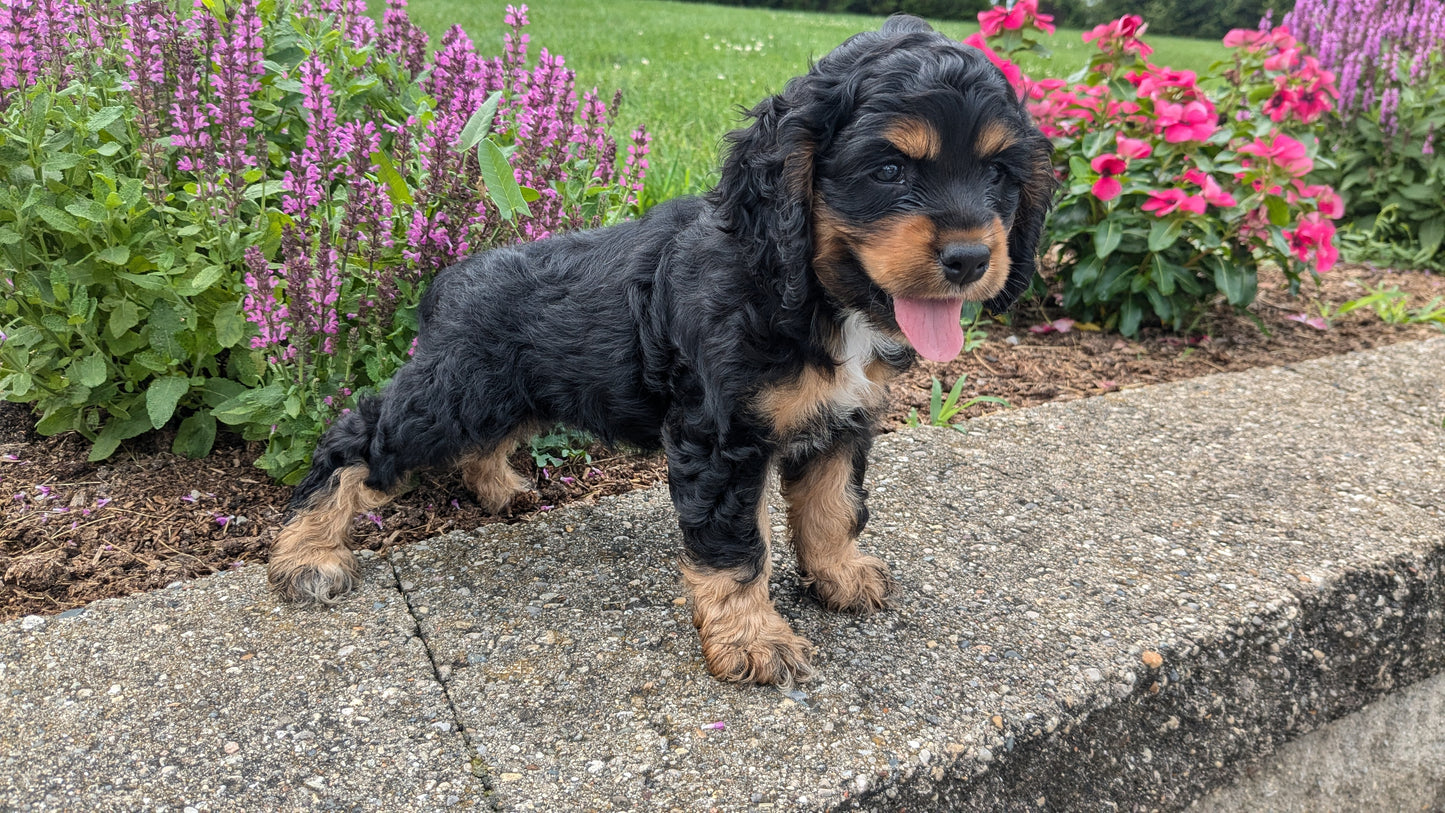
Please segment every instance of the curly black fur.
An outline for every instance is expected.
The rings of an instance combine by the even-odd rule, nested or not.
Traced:
[[[816,208],[821,200],[838,222],[862,230],[891,216],[921,216],[941,229],[974,230],[998,218],[1007,229],[1010,263],[1006,283],[988,294],[987,307],[1000,312],[1028,286],[1053,185],[1048,146],[1003,76],[979,51],[937,34],[916,18],[898,16],[877,31],[856,35],[750,111],[751,125],[729,135],[730,149],[717,186],[709,195],[661,203],[638,221],[477,254],[440,273],[423,298],[418,348],[380,397],[364,400],[325,434],[307,477],[294,491],[293,506],[304,509],[331,486],[334,471],[362,463],[369,468],[366,486],[387,493],[413,468],[454,463],[471,451],[488,451],[524,425],[564,423],[590,431],[604,440],[667,450],[670,485],[692,564],[756,575],[767,552],[755,515],[770,464],[797,478],[811,460],[844,451],[851,455],[859,506],[874,416],[868,407],[827,410],[786,431],[757,406],[759,394],[812,370],[841,380],[840,338],[851,319],[877,333],[869,356],[896,370],[914,360],[892,316],[890,292],[847,250],[830,258],[831,287],[819,279]],[[925,160],[904,156],[881,137],[900,118],[926,122],[942,135],[941,154]],[[981,127],[990,122],[1012,134],[1006,149],[984,161],[970,149]],[[900,168],[901,181],[879,166],[890,162]],[[860,531],[868,513],[860,506],[856,522]]]

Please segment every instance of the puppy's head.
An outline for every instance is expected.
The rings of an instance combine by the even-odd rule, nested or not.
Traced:
[[[854,36],[754,111],[755,125],[732,136],[734,146],[718,186],[725,219],[729,203],[745,199],[779,248],[778,260],[803,260],[833,301],[865,314],[878,328],[900,332],[924,357],[942,361],[956,357],[964,341],[959,319],[963,301],[985,302],[994,312],[1004,310],[1026,289],[1034,273],[1039,237],[1056,186],[1050,163],[1051,148],[1000,71],[979,51],[936,33],[916,17],[895,16],[878,31]]]

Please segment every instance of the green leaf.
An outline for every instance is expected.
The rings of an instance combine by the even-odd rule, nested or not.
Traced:
[[[87,198],[74,201],[65,207],[66,211],[78,217],[96,223],[104,222],[107,218],[109,213],[100,202]]]
[[[504,153],[493,141],[485,140],[478,150],[479,164],[488,195],[497,206],[503,218],[510,220],[515,212],[521,212],[530,216],[530,211],[522,196],[511,167]]]
[[[157,301],[153,306],[147,322],[150,329],[149,342],[154,349],[176,360],[186,355],[175,335],[183,329],[183,322],[169,302]]]
[[[1120,313],[1119,332],[1127,337],[1132,338],[1137,335],[1143,313],[1142,309],[1136,300],[1131,297],[1121,302]]]
[[[414,200],[407,186],[406,180],[398,173],[390,158],[385,152],[378,151],[371,154],[371,161],[376,165],[378,178],[387,185],[389,196],[393,205],[404,205],[410,207],[415,205]]]
[[[1164,296],[1171,296],[1175,290],[1175,279],[1171,266],[1160,256],[1156,254],[1151,257],[1152,275],[1155,289]]]
[[[60,432],[76,428],[79,421],[80,413],[76,408],[67,406],[58,406],[49,411],[36,423],[35,430],[42,436],[52,436]]]
[[[1096,256],[1090,256],[1075,266],[1071,275],[1071,285],[1080,287],[1092,285],[1097,279],[1102,267],[1102,261]]]
[[[71,215],[48,204],[40,204],[35,207],[35,211],[46,224],[57,230],[77,237],[82,235],[77,222]]]
[[[126,272],[118,272],[117,277],[130,282],[143,290],[154,292],[162,292],[169,290],[169,282],[163,274],[137,274]]]
[[[494,91],[470,117],[459,135],[457,144],[455,146],[458,152],[464,152],[475,146],[490,133],[493,122],[502,95],[501,91]]]
[[[129,261],[130,255],[130,251],[128,247],[124,245],[114,245],[98,251],[96,257],[104,262],[119,266],[123,266]]]
[[[146,403],[147,413],[153,428],[158,429],[162,428],[174,414],[177,404],[190,388],[189,378],[182,375],[172,375],[158,378],[149,385],[146,392]]]
[[[126,179],[121,186],[120,194],[124,206],[128,209],[134,208],[140,202],[143,191],[141,179]]]
[[[239,312],[240,303],[232,302],[219,308],[213,318],[213,322],[217,343],[223,348],[230,348],[237,344],[244,338],[246,321]]]
[[[1178,239],[1183,229],[1184,221],[1175,217],[1168,220],[1158,220],[1152,225],[1148,239],[1148,247],[1151,252],[1161,252],[1172,246]]]
[[[1242,307],[1252,302],[1257,292],[1257,278],[1250,270],[1242,268],[1216,257],[1208,257],[1207,262],[1213,272],[1216,287],[1223,292],[1231,305]]]
[[[1445,238],[1445,215],[1438,215],[1420,224],[1419,232],[1420,250],[1415,259],[1417,263],[1422,263],[1429,260],[1440,247]]]
[[[1266,204],[1269,220],[1272,225],[1282,227],[1290,224],[1290,214],[1287,202],[1281,197],[1271,195],[1266,197]]]
[[[73,368],[76,375],[81,384],[91,388],[98,387],[106,381],[107,367],[104,356],[98,353],[94,353],[85,357],[76,363]]]
[[[172,447],[172,452],[190,459],[198,459],[208,454],[213,446],[217,429],[216,419],[208,413],[200,412],[188,417],[182,421]]]
[[[207,290],[219,280],[224,272],[224,268],[217,264],[211,264],[204,267],[190,279],[180,281],[176,286],[177,293],[183,296],[195,296]]]
[[[243,424],[249,422],[256,416],[281,403],[286,398],[286,389],[277,382],[262,388],[245,391],[239,395],[224,402],[213,409],[212,413],[218,420],[229,425]]]
[[[92,114],[86,124],[86,129],[93,134],[98,133],[103,129],[118,120],[125,111],[125,106],[106,106]]]
[[[91,463],[106,459],[112,454],[122,441],[136,436],[152,429],[148,417],[138,413],[127,417],[114,417],[109,420],[97,438],[88,458]]]
[[[1110,218],[1103,221],[1094,231],[1094,242],[1097,255],[1101,259],[1106,258],[1117,248],[1123,236],[1123,227],[1114,219]]]
[[[112,336],[118,338],[127,331],[139,323],[140,319],[140,310],[137,304],[127,299],[120,302],[115,308],[111,310],[108,325],[108,329]]]

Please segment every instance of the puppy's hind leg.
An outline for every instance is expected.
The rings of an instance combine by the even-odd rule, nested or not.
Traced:
[[[292,515],[272,544],[267,574],[271,586],[283,599],[302,604],[331,604],[354,588],[359,578],[359,567],[347,544],[352,520],[359,513],[377,509],[391,499],[385,492],[366,486],[369,470],[366,462],[379,404],[368,399],[336,422],[323,438],[314,455],[312,469],[294,491],[291,503]]]
[[[465,453],[459,460],[457,465],[466,486],[472,491],[480,505],[489,513],[501,514],[516,497],[530,491],[527,481],[510,466],[508,459],[522,438],[528,435],[530,430],[519,429],[489,449],[481,448]]]

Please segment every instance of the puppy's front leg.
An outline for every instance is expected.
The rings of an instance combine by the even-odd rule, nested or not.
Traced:
[[[763,684],[790,685],[811,675],[809,662],[810,642],[794,633],[769,598],[770,557],[767,522],[759,519],[765,510],[762,500],[770,451],[761,440],[723,445],[715,433],[690,432],[674,423],[665,433],[671,494],[678,511],[686,548],[681,572],[694,598],[693,622],[698,629],[708,670],[718,679]]]
[[[855,543],[868,519],[862,483],[871,437],[860,435],[825,452],[781,461],[782,493],[789,503],[788,514],[790,533],[805,583],[829,610],[867,612],[883,608],[895,584],[887,565],[880,559],[862,554]]]

